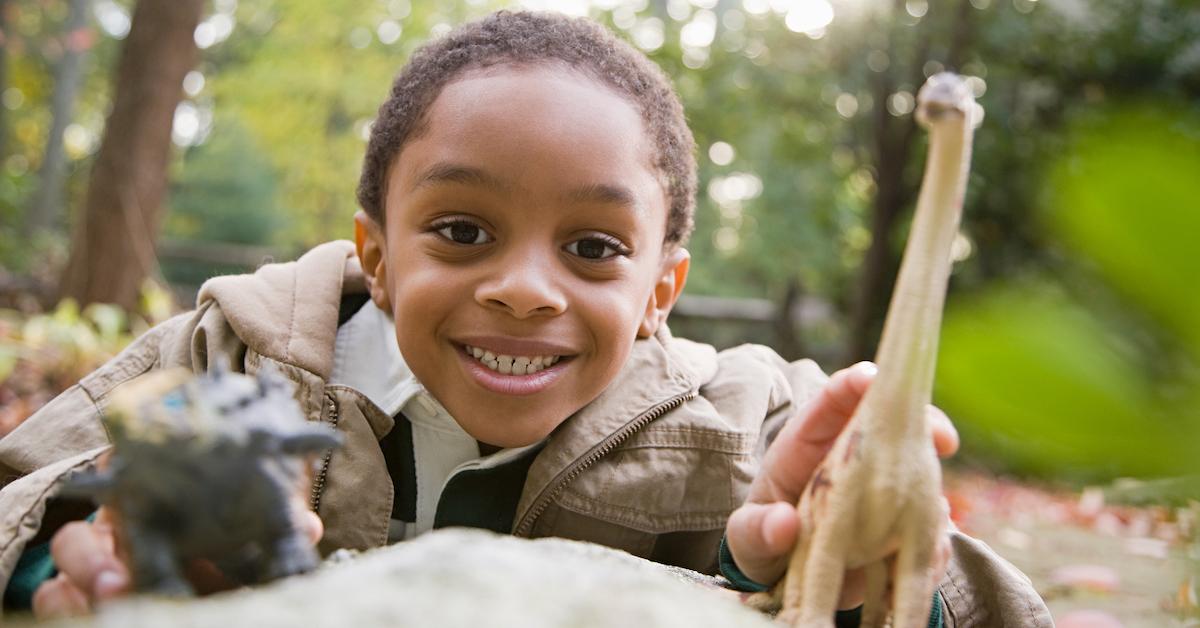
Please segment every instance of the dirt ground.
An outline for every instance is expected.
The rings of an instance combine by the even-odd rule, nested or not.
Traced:
[[[1028,575],[1049,606],[1059,628],[1123,626],[1127,628],[1200,628],[1200,614],[1196,606],[1195,579],[1200,559],[1196,545],[1188,542],[1196,535],[1195,507],[1170,509],[1163,507],[1136,508],[1106,505],[1099,489],[1077,492],[1043,489],[975,473],[950,473],[945,480],[954,519],[964,531],[983,540]]]

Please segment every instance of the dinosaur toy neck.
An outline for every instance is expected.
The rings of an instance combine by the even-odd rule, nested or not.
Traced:
[[[862,413],[863,427],[893,443],[907,442],[923,446],[930,444],[929,427],[925,418],[925,409],[931,398],[943,306],[950,269],[952,246],[958,231],[968,169],[972,126],[967,113],[951,111],[938,114],[943,117],[930,123],[930,149],[913,223],[889,307],[876,357],[879,373],[862,402],[875,410]]]

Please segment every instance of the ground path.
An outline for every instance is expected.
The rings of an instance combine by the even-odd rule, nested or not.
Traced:
[[[1041,488],[979,473],[950,471],[945,480],[955,522],[966,532],[989,543],[998,552],[1028,574],[1048,604],[1059,628],[1122,626],[1126,628],[1200,628],[1200,612],[1196,607],[1195,580],[1200,559],[1195,542],[1189,547],[1188,539],[1196,539],[1200,501],[1184,508],[1115,506],[1105,503],[1103,492],[1095,488],[1079,492]]]

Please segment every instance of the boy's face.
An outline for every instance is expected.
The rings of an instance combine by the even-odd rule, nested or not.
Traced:
[[[687,275],[687,251],[663,247],[667,210],[665,192],[651,161],[652,147],[638,112],[630,102],[598,82],[556,65],[527,67],[502,66],[468,73],[445,87],[427,113],[425,129],[409,140],[389,170],[385,197],[386,225],[381,227],[361,212],[356,217],[359,253],[375,304],[394,314],[399,347],[414,374],[475,439],[507,448],[535,443],[602,392],[625,363],[635,338],[652,334],[674,303]]]

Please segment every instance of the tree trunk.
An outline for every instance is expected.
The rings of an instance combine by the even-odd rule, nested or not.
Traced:
[[[802,295],[802,287],[798,277],[793,277],[788,280],[784,296],[778,307],[775,321],[776,333],[776,342],[774,346],[781,356],[790,361],[798,359],[807,355],[800,331],[800,321],[797,316],[798,308]]]
[[[873,125],[874,144],[872,153],[876,175],[876,193],[872,203],[871,224],[872,239],[864,259],[851,319],[850,340],[846,358],[847,363],[871,359],[890,295],[890,285],[897,271],[897,254],[892,245],[892,235],[901,210],[911,202],[913,194],[912,186],[905,181],[905,168],[915,136],[916,125],[911,115],[899,118],[891,115],[886,106],[887,100],[896,87],[888,72],[877,75],[871,92],[875,103]],[[917,48],[913,64],[914,73],[919,79],[928,49],[927,38]],[[896,46],[891,46],[891,57],[896,58]],[[897,10],[902,10],[903,2],[897,2]]]
[[[51,125],[38,177],[38,186],[28,206],[25,223],[25,235],[31,236],[38,232],[52,230],[57,227],[64,212],[62,206],[64,197],[66,156],[63,141],[65,129],[71,121],[74,103],[83,74],[84,53],[90,46],[87,13],[91,0],[70,0],[68,17],[64,34],[61,38],[62,52],[54,72],[54,84],[51,107]]]
[[[134,10],[129,35],[123,46],[117,72],[113,106],[91,174],[82,214],[75,221],[71,253],[61,286],[62,296],[75,298],[81,304],[110,301],[130,309],[137,304],[141,283],[156,267],[155,247],[167,185],[167,176],[174,112],[182,96],[182,80],[199,58],[193,35],[201,16],[204,0],[139,0]]]
[[[914,202],[917,189],[916,182],[905,179],[905,167],[911,156],[917,128],[912,115],[898,118],[890,115],[884,104],[894,89],[893,80],[886,74],[880,74],[872,92],[876,103],[874,126],[875,141],[873,155],[877,175],[876,195],[873,202],[871,224],[872,240],[864,260],[851,319],[850,340],[846,357],[847,362],[872,359],[899,264],[899,253],[893,246],[893,236],[898,219],[903,209]],[[951,43],[948,49],[947,67],[954,70],[960,67],[969,50],[972,36],[972,8],[968,0],[958,0],[957,10],[949,26]],[[931,16],[916,35],[920,39],[910,68],[914,86],[924,83],[922,68],[929,55],[930,43],[938,31],[929,24]],[[938,14],[949,13],[949,2],[938,5]],[[896,0],[894,11],[903,11],[904,1]],[[896,46],[891,45],[894,58]]]
[[[7,51],[10,45],[10,27],[8,19],[9,0],[0,0],[0,96],[8,88],[8,58]],[[6,107],[0,102],[0,166],[7,156],[6,146],[7,136],[7,122]]]

